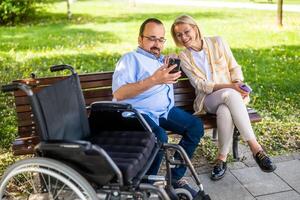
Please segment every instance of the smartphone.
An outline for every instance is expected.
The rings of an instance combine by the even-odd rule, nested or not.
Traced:
[[[169,72],[171,73],[175,73],[179,71],[180,71],[180,59],[172,58],[170,58],[169,61],[168,67],[173,66],[171,65],[176,65],[176,67]]]
[[[245,84],[241,85],[240,84],[240,89],[244,90],[246,92],[251,93],[252,92],[252,88],[249,86]]]

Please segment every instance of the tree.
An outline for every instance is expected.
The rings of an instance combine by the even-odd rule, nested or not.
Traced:
[[[71,19],[72,15],[70,6],[71,4],[76,2],[78,0],[66,0],[67,2],[67,11],[68,19]]]
[[[283,0],[277,0],[277,25],[280,27],[284,26],[283,25],[282,21],[282,17],[283,9],[282,10],[283,4]]]

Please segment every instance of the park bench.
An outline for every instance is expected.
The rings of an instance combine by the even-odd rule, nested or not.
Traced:
[[[17,116],[18,130],[18,136],[13,143],[12,148],[14,155],[18,155],[33,154],[35,145],[39,143],[39,139],[36,126],[28,99],[25,93],[19,90],[14,92],[15,103]],[[112,90],[111,92],[112,76],[113,72],[102,72],[98,73],[83,74],[79,75],[82,88],[88,111],[89,106],[92,102],[112,100]],[[189,112],[193,113],[193,101],[195,97],[194,89],[189,82],[187,78],[183,76],[174,86],[175,98],[175,105]],[[40,91],[43,88],[65,78],[66,76],[38,78],[32,75],[32,78],[12,81],[15,82],[19,82],[26,83],[32,86],[34,92]],[[213,129],[213,138],[216,138],[216,116],[211,114],[207,114],[198,116],[204,121],[204,129]],[[238,146],[239,134],[237,129],[235,128],[233,142],[233,155],[235,159],[239,159],[238,152]],[[259,114],[253,110],[248,112],[252,123],[261,121],[261,118]]]

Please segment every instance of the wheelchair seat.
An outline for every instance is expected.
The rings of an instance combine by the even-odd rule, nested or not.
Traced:
[[[149,132],[141,132],[125,131],[121,132],[119,131],[111,132],[105,131],[107,132],[100,132],[99,136],[95,136],[91,138],[91,142],[100,146],[104,149],[120,169],[123,175],[126,182],[133,179],[137,175],[140,170],[144,168],[147,163],[149,158],[153,152],[151,151],[154,149],[156,140],[154,135]]]

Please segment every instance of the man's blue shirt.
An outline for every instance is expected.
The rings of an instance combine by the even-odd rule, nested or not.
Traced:
[[[133,83],[144,80],[150,76],[158,69],[163,65],[163,61],[164,57],[162,55],[158,58],[146,51],[138,47],[137,50],[128,53],[121,57],[116,66],[113,76],[112,90],[114,92],[122,86],[126,84]],[[162,85],[157,85],[132,98],[126,99],[119,102],[131,103],[130,104],[141,113],[146,114],[155,122],[159,125],[159,118],[162,117],[167,118],[168,113],[170,109],[174,106],[174,99],[173,84],[160,84]]]

